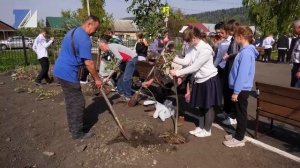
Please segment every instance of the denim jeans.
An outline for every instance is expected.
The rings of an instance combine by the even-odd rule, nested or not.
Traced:
[[[133,72],[134,74],[136,64],[138,60],[138,57],[136,57],[131,60],[127,62],[120,65],[121,66],[125,66],[123,69],[122,67],[120,68],[125,70],[124,71],[118,80],[117,84],[118,92],[122,95],[127,96],[125,97],[130,97],[132,94],[131,88],[132,82]]]

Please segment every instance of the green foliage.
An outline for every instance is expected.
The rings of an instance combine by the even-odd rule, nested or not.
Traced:
[[[154,37],[158,34],[162,32],[164,28],[164,17],[162,12],[161,11],[162,7],[164,6],[161,2],[161,0],[132,0],[130,5],[127,9],[129,13],[130,11],[135,15],[134,20],[134,21],[141,30],[145,32],[145,35],[149,37],[150,36]],[[127,2],[130,0],[124,0]]]
[[[249,8],[249,16],[250,18],[255,24],[263,33],[263,34],[276,33],[290,32],[291,30],[291,24],[293,20],[298,19],[296,18],[300,16],[300,1],[290,0],[267,0],[269,1],[263,0],[243,0],[243,4],[244,6]]]
[[[90,14],[96,16],[100,19],[101,24],[100,31],[95,35],[103,34],[108,28],[112,27],[112,21],[113,19],[111,15],[109,15],[106,13],[104,8],[105,0],[89,0],[90,12]],[[78,9],[78,13],[81,21],[88,15],[87,9],[87,5],[86,0],[81,0],[82,4],[82,8]]]
[[[179,36],[179,32],[178,32],[185,23],[185,17],[181,11],[179,10],[171,10],[170,13],[170,15],[168,23],[168,31],[171,36],[175,36],[175,37]]]
[[[18,66],[25,66],[24,55],[24,54],[23,50],[3,50],[1,51],[0,52],[0,63],[1,61],[0,68],[0,72],[1,72],[13,69]],[[31,49],[27,49],[27,54],[28,62],[31,64],[38,64],[38,62],[36,54]]]
[[[249,10],[246,8],[240,7],[242,8],[236,8],[219,10],[208,12],[201,13],[197,14],[188,15],[189,19],[191,17],[198,22],[209,23],[217,23],[221,21],[227,21],[231,19],[234,19],[238,21],[242,24],[248,25],[252,23],[249,22],[248,14]]]
[[[179,31],[182,27],[182,26],[186,25],[190,23],[196,23],[197,21],[198,20],[194,17],[189,17],[183,14],[181,10],[175,10],[171,9],[170,14],[169,20],[168,23],[168,31],[172,38],[173,37],[177,37],[182,35],[179,32]]]
[[[21,28],[17,30],[16,35],[17,36],[21,36],[32,37],[36,37],[40,32],[40,28]]]
[[[88,16],[86,0],[81,0],[82,4],[82,8],[80,8],[77,10],[76,11],[64,10],[61,12],[61,16],[63,17],[65,21],[64,26],[64,32],[65,32],[73,28],[80,26],[85,17]],[[97,16],[100,20],[101,23],[99,24],[101,25],[100,30],[96,35],[96,36],[103,33],[104,32],[109,28],[112,26],[112,16],[107,14],[104,9],[104,0],[89,0],[90,12],[91,15]]]
[[[64,19],[64,30],[66,30],[66,31],[76,27],[80,26],[81,22],[81,19],[78,13],[78,11],[64,10],[62,10],[61,13],[61,15]]]

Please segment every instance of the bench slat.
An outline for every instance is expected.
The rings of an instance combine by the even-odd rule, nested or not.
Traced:
[[[260,110],[259,113],[260,116],[265,116],[263,117],[271,118],[278,121],[288,124],[295,126],[300,127],[300,122],[298,121],[293,120],[286,118],[276,115]]]
[[[293,120],[294,120],[298,122],[300,121],[300,110],[294,109],[289,108],[277,105],[267,102],[263,101],[260,101],[260,110],[271,113],[275,115],[276,115]]]
[[[284,97],[288,97],[294,99],[300,100],[300,89],[295,88],[291,88],[279,86],[272,85],[258,82],[256,82],[256,89],[259,89],[260,93],[265,92],[267,93],[279,95]]]
[[[261,92],[259,96],[259,100],[262,101],[268,102],[274,104],[285,107],[289,108],[294,109],[300,110],[300,100],[294,99],[288,97],[284,97],[265,92]]]

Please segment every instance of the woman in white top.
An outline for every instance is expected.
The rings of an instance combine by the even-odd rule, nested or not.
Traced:
[[[264,53],[263,62],[267,61],[266,62],[270,61],[272,50],[272,45],[274,44],[275,40],[273,39],[273,35],[271,34],[263,40],[263,42],[262,46],[264,49]]]
[[[176,77],[184,76],[189,74],[193,74],[194,81],[192,85],[192,90],[190,103],[191,107],[199,109],[200,115],[199,127],[192,131],[190,133],[198,137],[206,137],[211,135],[211,127],[214,120],[215,115],[213,110],[208,110],[212,107],[221,105],[221,92],[219,80],[217,76],[217,70],[213,63],[213,58],[214,52],[210,45],[206,41],[206,35],[200,32],[200,30],[195,27],[189,27],[184,31],[183,36],[183,40],[189,44],[189,48],[187,50],[185,58],[182,59],[178,57],[175,57],[174,62],[182,65],[187,67],[179,70],[171,70],[170,72],[172,76],[178,76]]]

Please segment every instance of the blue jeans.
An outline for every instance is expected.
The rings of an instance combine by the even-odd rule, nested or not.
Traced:
[[[132,94],[131,88],[132,82],[133,72],[134,74],[136,64],[138,60],[138,57],[136,57],[131,60],[125,63],[123,63],[119,66],[121,66],[121,70],[124,70],[122,74],[118,80],[117,85],[117,87],[119,94],[123,95],[127,97],[130,97]]]

